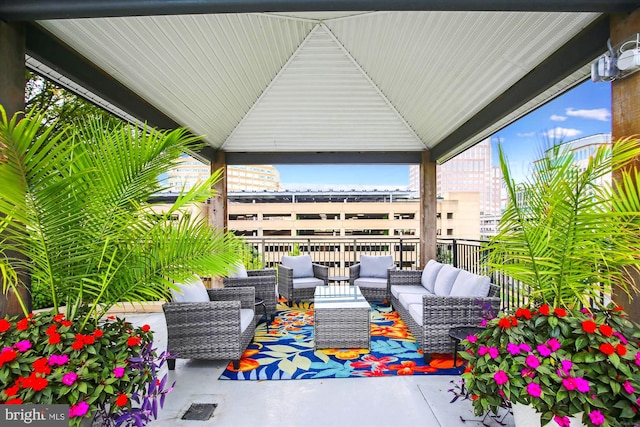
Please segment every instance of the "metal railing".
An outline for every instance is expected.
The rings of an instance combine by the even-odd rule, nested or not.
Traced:
[[[391,255],[399,269],[420,269],[420,237],[363,237],[315,236],[313,237],[287,237],[283,238],[273,237],[245,237],[247,244],[247,253],[243,255],[248,268],[276,268],[283,255],[295,255],[310,254],[313,262],[329,267],[329,276],[348,276],[348,268],[359,261],[361,255]],[[437,239],[437,261],[457,267],[476,274],[486,275],[488,270],[485,264],[487,253],[483,248],[487,241],[466,239]],[[516,307],[526,303],[528,294],[526,287],[501,274],[492,273],[491,282],[501,287],[502,308]]]

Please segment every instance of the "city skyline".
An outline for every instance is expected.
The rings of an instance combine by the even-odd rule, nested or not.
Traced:
[[[541,157],[542,153],[551,143],[571,140],[596,134],[611,132],[611,86],[609,82],[597,83],[586,81],[501,130],[491,137],[493,166],[499,165],[498,144],[501,144],[509,165],[513,178],[517,181],[524,180],[530,169],[531,162]],[[274,165],[280,173],[280,182],[283,187],[303,187],[311,185],[355,185],[409,187],[409,165]]]

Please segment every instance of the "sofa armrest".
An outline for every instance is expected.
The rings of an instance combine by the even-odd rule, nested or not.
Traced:
[[[325,266],[318,264],[312,264],[313,269],[314,277],[321,279],[324,281],[324,285],[328,285],[328,274],[329,270],[327,266]]]
[[[352,287],[354,284],[355,279],[359,278],[360,276],[360,270],[361,264],[357,263],[349,267],[349,283]]]
[[[437,325],[447,328],[461,326],[479,326],[481,321],[486,317],[486,311],[490,306],[492,311],[497,312],[500,307],[500,298],[496,297],[467,297],[423,295],[423,325],[433,327]]]
[[[247,273],[249,278],[256,277],[274,276],[275,279],[276,274],[276,270],[274,269],[262,269],[260,270],[248,270]]]
[[[389,270],[388,274],[389,278],[389,286],[400,285],[421,285],[422,270]]]
[[[240,301],[242,308],[249,309],[254,309],[255,299],[255,289],[252,287],[229,287],[223,288],[206,289],[209,296],[212,301]]]

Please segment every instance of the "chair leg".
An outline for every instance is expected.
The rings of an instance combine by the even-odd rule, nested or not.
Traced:
[[[431,353],[425,353],[423,357],[425,364],[429,364],[431,360]]]
[[[171,359],[167,359],[167,363],[169,371],[170,370],[175,370],[176,359],[174,358],[169,358]]]
[[[240,364],[240,360],[234,360],[233,359],[232,364],[234,370],[239,370]]]

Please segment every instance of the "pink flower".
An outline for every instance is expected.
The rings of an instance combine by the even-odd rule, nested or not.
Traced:
[[[540,397],[542,393],[542,390],[539,384],[535,383],[532,382],[527,385],[526,390],[529,395],[533,397]]]
[[[520,346],[516,344],[512,343],[508,343],[506,348],[508,353],[509,352],[512,355],[516,355],[520,353],[521,351]]]
[[[566,378],[562,380],[562,385],[568,390],[575,390],[576,386],[576,385],[573,378]]]
[[[480,346],[478,349],[478,354],[479,356],[483,356],[488,353],[488,347],[484,346]]]
[[[586,393],[590,391],[590,387],[588,381],[583,378],[574,378],[573,380],[576,387],[579,392]]]
[[[529,368],[524,368],[521,372],[522,377],[527,377],[534,378],[535,376],[535,371]]]
[[[74,372],[71,372],[64,374],[62,378],[62,383],[68,386],[70,386],[74,384],[78,377],[76,373]]]
[[[471,343],[476,343],[477,341],[477,336],[475,335],[470,335],[465,338]]]
[[[640,366],[640,351],[636,353],[635,360],[636,365]]]
[[[565,374],[566,375],[568,375],[571,369],[572,369],[573,363],[569,360],[565,359],[561,361],[561,367]]]
[[[567,416],[561,417],[557,415],[552,419],[558,424],[559,427],[570,427],[570,420]]]
[[[488,350],[490,357],[494,359],[498,357],[499,356],[499,352],[498,348],[492,347],[491,346]]]
[[[541,344],[537,346],[537,350],[540,354],[540,355],[544,357],[548,357],[552,353],[551,349],[546,345],[548,344]]]
[[[49,357],[48,361],[49,365],[53,366],[54,365],[62,365],[66,364],[69,360],[69,358],[66,354],[58,355],[53,354]]]
[[[32,346],[31,342],[28,340],[22,340],[24,341],[20,341],[15,344],[14,343],[14,348],[23,353],[30,349]]]
[[[540,360],[535,356],[534,355],[530,355],[526,357],[525,363],[526,365],[533,369],[537,368],[540,364]]]
[[[628,380],[623,383],[623,387],[628,394],[633,394],[635,391],[635,389],[629,381]]]
[[[72,405],[69,410],[69,418],[77,417],[81,417],[83,416],[88,412],[89,406],[86,402],[82,401],[75,405]]]
[[[520,349],[525,352],[531,352],[532,349],[531,348],[528,344],[524,343],[523,343],[521,344],[520,345]]]
[[[113,373],[115,378],[119,378],[123,377],[125,371],[123,367],[116,367],[115,369],[114,367]]]
[[[561,345],[559,341],[555,338],[552,338],[547,341],[547,344],[550,348],[553,353],[561,348]]]
[[[498,370],[494,375],[494,379],[498,385],[502,385],[508,382],[508,377],[505,371],[501,370]]]
[[[618,337],[620,341],[622,344],[627,345],[628,343],[627,339],[620,333],[616,331],[616,332],[613,333],[613,336]]]
[[[481,328],[482,327],[486,327],[488,323],[488,320],[487,319],[483,319],[480,323]]]
[[[605,420],[604,416],[602,414],[599,410],[595,410],[588,414],[592,424],[596,425],[600,425],[604,424]]]

